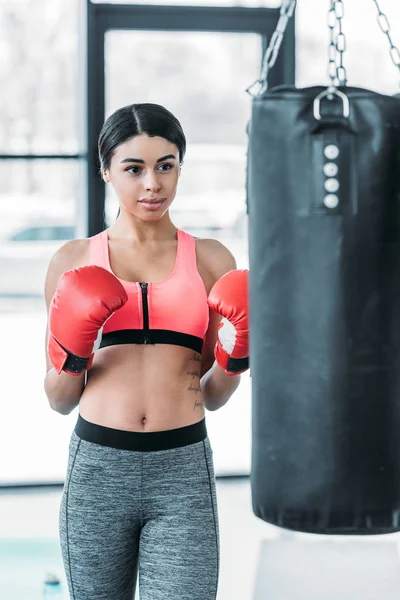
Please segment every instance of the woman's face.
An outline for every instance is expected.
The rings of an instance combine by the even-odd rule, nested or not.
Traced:
[[[120,204],[127,212],[144,221],[157,221],[166,213],[175,196],[180,172],[179,151],[176,145],[161,137],[150,137],[146,135],[138,135],[125,142],[117,147],[112,158],[110,168],[104,172],[104,180],[111,183],[118,197]]]

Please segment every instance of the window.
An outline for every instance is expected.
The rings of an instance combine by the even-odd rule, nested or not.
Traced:
[[[149,5],[153,4],[158,5],[183,5],[206,6],[234,6],[266,8],[275,8],[281,6],[281,0],[92,0],[93,3],[104,4],[111,4],[115,3],[120,4],[144,4]]]
[[[34,0],[0,0],[0,54],[2,67],[0,71],[0,154],[57,153],[76,153],[78,149],[78,116],[79,102],[77,69],[78,43],[78,12],[79,0]]]
[[[347,49],[344,54],[344,64],[347,71],[348,85],[368,88],[378,92],[390,94],[398,93],[400,76],[389,55],[389,42],[380,29],[377,20],[377,11],[374,2],[365,2],[365,0],[353,0],[345,3],[345,14],[343,20],[343,29],[347,43]],[[328,55],[329,33],[327,22],[328,2],[316,2],[312,0],[305,0],[297,3],[296,14],[297,82],[298,86],[325,85],[329,84],[328,71]],[[400,3],[396,0],[380,0],[379,4],[389,19],[393,43],[400,48]]]

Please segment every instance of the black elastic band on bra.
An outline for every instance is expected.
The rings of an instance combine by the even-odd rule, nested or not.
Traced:
[[[206,422],[204,418],[197,423],[175,429],[151,432],[144,432],[128,431],[111,428],[86,421],[79,413],[75,428],[75,432],[78,437],[86,441],[109,447],[120,449],[136,451],[152,451],[172,449],[203,441],[207,436]]]
[[[170,330],[149,329],[145,330],[141,329],[125,329],[104,333],[99,348],[122,344],[169,344],[187,347],[199,353],[202,353],[203,339],[199,337]]]

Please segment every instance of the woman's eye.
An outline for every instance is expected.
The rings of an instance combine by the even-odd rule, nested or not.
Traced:
[[[131,166],[126,169],[126,171],[135,175],[139,174],[142,170],[142,168],[138,166]],[[162,172],[166,172],[172,169],[174,165],[170,163],[163,163],[158,167]]]
[[[174,166],[170,163],[162,163],[164,164],[160,165],[160,169],[163,171],[168,171]],[[165,169],[161,168],[163,167],[168,167]]]
[[[138,174],[140,171],[140,167],[136,166],[132,166],[125,170],[128,172],[132,172],[134,174]]]

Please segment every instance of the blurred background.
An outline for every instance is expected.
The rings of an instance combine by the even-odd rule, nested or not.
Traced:
[[[188,149],[176,200],[170,213],[176,225],[198,237],[215,237],[234,252],[239,268],[248,268],[245,176],[246,156],[246,125],[250,117],[251,97],[244,91],[258,77],[263,53],[279,18],[280,0],[180,0],[112,3],[75,0],[0,0],[0,261],[0,326],[4,340],[0,348],[2,379],[0,434],[0,599],[35,600],[49,596],[43,583],[47,572],[59,578],[65,590],[58,597],[67,597],[58,545],[57,512],[67,465],[68,444],[78,411],[64,417],[50,409],[44,391],[46,314],[43,296],[44,281],[50,257],[68,239],[93,235],[115,220],[118,206],[110,186],[105,189],[98,174],[96,140],[103,120],[117,108],[133,102],[162,103],[180,119],[187,137]],[[206,415],[214,453],[221,517],[221,599],[275,598],[273,589],[261,596],[257,575],[259,543],[285,535],[252,516],[248,477],[251,464],[251,379],[246,373],[237,392],[222,410]],[[297,87],[328,83],[327,64],[329,0],[298,0],[295,20],[290,26],[270,83],[296,83]],[[387,94],[399,93],[399,75],[389,57],[388,42],[378,28],[373,0],[352,0],[345,2],[346,65],[349,85],[366,87]],[[400,44],[400,0],[379,0],[390,21],[394,43]]]

